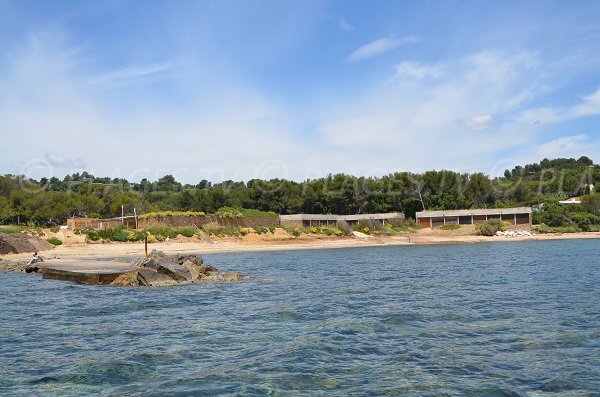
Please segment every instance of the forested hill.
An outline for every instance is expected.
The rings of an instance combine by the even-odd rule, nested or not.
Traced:
[[[169,174],[154,182],[144,179],[138,183],[120,179],[98,178],[86,172],[70,175],[61,180],[57,178],[44,178],[38,181],[10,175],[0,176],[0,223],[20,223],[51,224],[62,223],[70,216],[120,217],[122,204],[126,214],[132,214],[135,207],[138,213],[157,211],[201,211],[212,213],[224,206],[272,211],[283,214],[296,213],[327,213],[346,214],[374,212],[404,211],[408,217],[414,217],[414,212],[423,210],[503,207],[529,205],[557,201],[562,198],[588,193],[592,184],[600,179],[600,167],[587,157],[576,159],[545,159],[538,163],[521,166],[505,171],[503,177],[491,178],[483,173],[466,174],[445,170],[420,173],[398,172],[381,177],[359,177],[341,174],[300,182],[279,179],[242,182],[227,181],[215,184],[204,180],[195,185],[182,184]]]

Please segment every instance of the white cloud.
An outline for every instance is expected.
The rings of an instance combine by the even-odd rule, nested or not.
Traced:
[[[600,115],[600,89],[591,94],[582,98],[577,104],[561,108],[552,106],[548,106],[529,109],[521,112],[518,116],[518,120],[525,123],[538,124],[546,124],[560,122],[587,116]]]
[[[385,167],[391,171],[399,169],[423,169],[450,167],[465,170],[479,170],[493,167],[493,160],[498,153],[532,144],[536,136],[537,128],[516,121],[504,113],[535,99],[534,90],[538,83],[531,77],[538,73],[534,61],[536,54],[512,53],[487,51],[458,59],[426,64],[415,62],[404,62],[398,65],[394,77],[384,84],[362,95],[358,95],[356,100],[329,114],[324,119],[318,130],[323,140],[332,147],[344,152],[348,157],[367,158],[370,167]],[[475,136],[472,131],[486,131],[485,135]],[[503,139],[492,139],[497,136]]]
[[[490,124],[494,117],[490,115],[479,115],[477,116],[468,117],[463,120],[465,126],[475,131],[479,131],[484,130],[490,127]]]
[[[357,62],[380,55],[393,50],[405,43],[412,43],[418,41],[415,37],[406,37],[401,39],[393,38],[381,38],[373,41],[360,47],[351,53],[346,59],[347,62]]]
[[[420,62],[400,62],[396,67],[396,73],[392,79],[395,80],[415,82],[419,82],[424,79],[438,79],[442,77],[444,73],[443,70],[443,66],[439,65],[427,65]]]
[[[538,160],[544,158],[569,157],[580,157],[584,153],[588,153],[589,147],[588,137],[584,134],[561,137],[538,145],[535,151],[535,155]]]
[[[95,77],[88,83],[92,85],[107,85],[112,84],[116,85],[123,84],[130,84],[139,79],[160,76],[165,74],[174,67],[171,63],[162,63],[158,64],[138,65],[130,65]]]

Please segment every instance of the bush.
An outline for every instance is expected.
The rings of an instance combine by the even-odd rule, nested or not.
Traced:
[[[87,229],[82,231],[86,236],[86,240],[91,241],[97,241],[101,238],[100,237],[97,231],[92,229]]]
[[[333,235],[335,231],[329,228],[321,228],[321,233],[326,235],[329,236]]]
[[[215,215],[220,218],[242,218],[245,216],[244,215],[241,210],[231,207],[221,207],[216,211]]]
[[[59,232],[60,228],[57,226],[52,226],[54,227],[50,227],[49,229],[52,233],[56,233]]]
[[[534,225],[533,228],[536,231],[540,233],[574,233],[583,231],[579,228],[574,226],[549,226],[543,223],[538,225]]]
[[[202,216],[207,215],[203,212],[185,211],[162,211],[160,212],[150,212],[140,215],[139,218],[141,219],[157,217],[172,216]]]
[[[338,220],[336,223],[337,228],[342,231],[345,235],[350,235],[352,232],[352,228],[348,222],[344,220]]]
[[[315,234],[319,232],[319,229],[316,227],[312,226],[311,228],[310,226],[310,233]]]
[[[63,242],[59,239],[55,237],[52,237],[47,240],[51,245],[58,246],[63,244]]]
[[[194,228],[189,228],[189,227],[187,228],[183,228],[179,229],[179,234],[180,234],[185,237],[192,237],[194,236],[196,231]]]
[[[240,236],[240,228],[233,226],[224,226],[208,227],[206,226],[202,228],[207,234],[221,237],[222,236]]]
[[[476,225],[476,229],[478,234],[486,236],[494,236],[497,232],[501,230],[503,226],[501,219],[490,219],[482,224]]]
[[[258,226],[254,228],[254,230],[257,234],[261,234],[268,233],[269,231],[269,229],[265,227]]]
[[[152,234],[156,236],[160,235],[163,237],[163,241],[167,236],[171,239],[177,237],[179,233],[176,229],[167,227],[153,227],[148,229],[148,231]]]
[[[123,230],[117,230],[111,235],[110,239],[114,241],[124,242],[128,241],[129,234],[127,231]]]

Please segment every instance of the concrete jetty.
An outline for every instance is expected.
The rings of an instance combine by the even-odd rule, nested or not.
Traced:
[[[85,284],[110,284],[119,276],[135,269],[135,265],[128,262],[122,261],[95,259],[50,259],[39,263],[40,271],[42,274],[43,279],[49,279],[73,281]]]

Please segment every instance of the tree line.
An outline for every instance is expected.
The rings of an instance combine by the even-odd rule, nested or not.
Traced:
[[[568,197],[589,194],[595,181],[600,180],[600,167],[586,156],[575,159],[545,159],[537,163],[517,166],[498,177],[491,177],[483,173],[462,173],[446,170],[428,171],[423,173],[397,172],[380,177],[361,177],[339,174],[298,182],[283,179],[211,182],[204,180],[195,185],[178,182],[171,174],[154,181],[143,179],[139,182],[131,182],[121,178],[96,177],[86,172],[68,175],[61,179],[54,177],[37,180],[11,175],[0,176],[0,224],[14,223],[42,225],[63,224],[68,217],[101,217],[106,218],[120,216],[122,206],[126,214],[151,212],[168,211],[201,211],[212,214],[222,207],[245,208],[287,214],[297,213],[344,214],[390,212],[401,211],[413,219],[416,211],[525,206],[551,207],[559,200]]]

